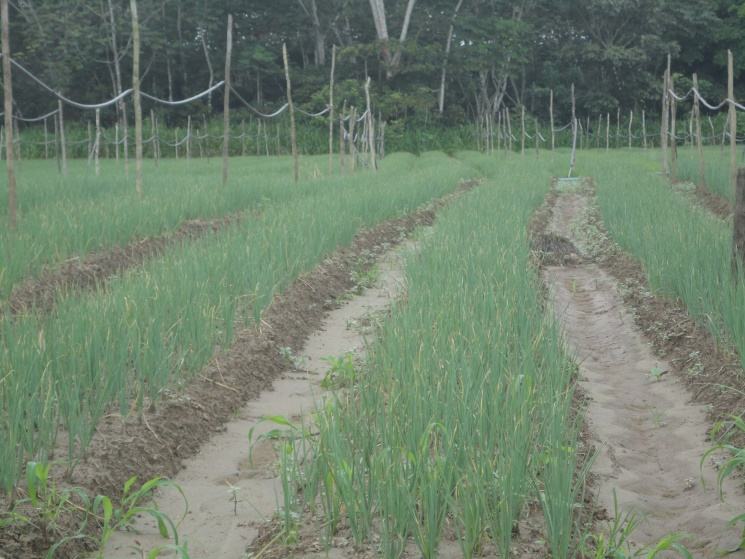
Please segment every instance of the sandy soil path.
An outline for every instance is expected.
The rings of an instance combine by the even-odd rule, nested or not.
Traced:
[[[635,511],[644,517],[633,539],[638,546],[650,545],[671,532],[691,534],[686,542],[696,558],[718,557],[721,550],[737,548],[740,529],[728,526],[728,520],[745,509],[738,481],[725,482],[726,503],[720,502],[716,488],[716,470],[711,460],[705,464],[702,484],[699,463],[710,444],[705,440],[709,423],[703,406],[693,404],[686,388],[676,379],[668,362],[656,358],[649,344],[635,325],[633,317],[625,306],[614,279],[592,262],[563,267],[552,266],[545,269],[544,277],[571,350],[580,364],[581,386],[589,396],[588,419],[594,442],[599,452],[593,470],[597,477],[598,501],[612,513],[614,490],[622,511]],[[576,232],[576,221],[587,206],[589,194],[583,191],[568,191],[559,193],[548,230],[583,246]],[[745,557],[745,552],[738,552],[728,557]]]

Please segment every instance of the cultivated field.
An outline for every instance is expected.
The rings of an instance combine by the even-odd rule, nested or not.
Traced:
[[[661,175],[658,149],[580,150],[575,181],[565,181],[569,151],[389,155],[373,170],[327,174],[327,157],[303,157],[299,184],[290,182],[291,158],[231,158],[233,181],[222,187],[212,160],[148,162],[145,198],[132,192],[121,163],[107,162],[101,178],[77,160],[63,180],[50,162],[22,160],[18,231],[3,228],[0,321],[0,483],[0,557],[77,557],[86,551],[110,558],[170,552],[185,557],[319,557],[329,553],[336,557],[709,557],[739,546],[738,528],[728,522],[745,510],[741,484],[729,477],[740,460],[745,425],[731,417],[745,405],[743,270],[732,269],[727,174],[718,175],[720,149],[706,149],[707,187],[671,181]],[[679,149],[678,179],[696,180],[699,165],[691,151]]]

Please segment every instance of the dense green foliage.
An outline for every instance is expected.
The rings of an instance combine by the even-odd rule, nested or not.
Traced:
[[[265,107],[277,107],[285,96],[280,44],[288,42],[297,99],[308,109],[326,106],[332,44],[340,46],[337,68],[337,101],[360,107],[365,104],[361,85],[366,73],[373,77],[373,103],[389,121],[405,117],[420,126],[437,120],[441,68],[447,68],[444,123],[460,123],[503,92],[507,106],[525,105],[531,113],[546,118],[549,88],[556,90],[558,119],[568,120],[570,83],[576,82],[580,115],[644,109],[651,115],[659,112],[660,78],[667,52],[672,53],[682,86],[693,71],[699,72],[703,94],[716,98],[724,96],[726,49],[734,49],[738,86],[745,70],[745,40],[741,31],[745,18],[745,2],[736,0],[465,0],[454,19],[457,0],[419,0],[414,3],[405,41],[399,42],[408,0],[383,1],[388,39],[376,28],[370,1],[330,0],[140,0],[145,90],[162,97],[184,98],[208,86],[210,61],[216,82],[223,73],[227,13],[234,13],[236,24],[233,80],[243,96]],[[15,57],[62,92],[85,102],[111,98],[117,87],[111,31],[110,3],[124,89],[132,82],[129,1],[39,0],[11,3],[12,45]],[[15,82],[19,112],[30,117],[46,112],[55,106],[49,94],[18,74]],[[220,106],[221,94],[214,94],[209,102],[164,112],[168,120],[183,127],[186,113],[208,112]],[[455,27],[450,57],[444,55],[451,21]],[[113,108],[103,113],[107,124],[115,119]]]

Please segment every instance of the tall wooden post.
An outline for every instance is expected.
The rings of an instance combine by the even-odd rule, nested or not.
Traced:
[[[630,111],[630,116],[628,126],[628,147],[632,149],[632,132],[633,114],[633,110]]]
[[[288,56],[287,51],[286,44],[283,42],[283,58],[285,71],[287,95],[287,99],[290,117],[290,135],[293,160],[293,176],[296,183],[299,181],[299,157],[297,148],[296,129],[294,106],[292,100],[291,85]]]
[[[733,189],[737,184],[737,148],[736,144],[737,122],[737,116],[735,104],[734,87],[733,55],[731,50],[728,50],[728,88],[729,110],[730,149],[730,161],[731,181]]]
[[[133,99],[135,118],[135,150],[136,162],[135,167],[136,171],[135,184],[137,194],[141,197],[143,194],[142,163],[143,156],[142,127],[142,114],[140,89],[141,85],[140,74],[140,33],[137,6],[137,0],[130,0],[130,5],[132,24],[133,64]]]
[[[733,220],[732,249],[732,269],[734,273],[745,271],[744,265],[745,263],[745,168],[741,168],[736,172],[735,193],[735,202]]]
[[[590,125],[590,117],[591,116],[587,115],[586,120],[586,126],[585,130],[586,138],[586,145],[587,149],[591,149]]]
[[[621,106],[617,107],[617,116],[616,131],[615,146],[617,149],[620,145],[620,107]]]
[[[332,54],[330,78],[329,93],[329,129],[328,152],[328,174],[331,175],[333,170],[333,146],[335,117],[334,110],[334,85],[335,77],[336,55],[336,45],[332,45]]]
[[[524,155],[525,151],[525,139],[526,135],[525,124],[525,106],[521,104],[521,155]]]
[[[95,112],[95,131],[94,154],[95,175],[100,177],[100,154],[101,132],[101,123],[100,108],[97,108]]]
[[[676,182],[677,178],[677,121],[676,123],[677,115],[676,100],[671,96],[669,101],[670,111],[670,144],[671,148],[670,153],[670,169],[671,179]]]
[[[642,110],[642,144],[644,149],[647,149],[648,145],[647,144],[646,121],[645,112],[646,111]]]
[[[352,105],[349,120],[349,141],[348,139],[350,162],[350,169],[353,174],[356,170],[357,158],[355,141],[354,140],[354,131],[356,123],[356,108]]]
[[[553,89],[550,89],[550,107],[549,105],[550,112],[551,140],[551,151],[555,150],[555,146],[554,113],[554,98]]]
[[[55,158],[57,165],[59,174],[62,172],[60,153],[59,130],[59,124],[58,117],[56,114],[53,119],[54,121],[54,131],[55,153]]]
[[[0,0],[0,17],[2,21],[3,86],[4,94],[4,119],[6,150],[6,166],[8,182],[8,221],[10,229],[14,230],[17,226],[16,191],[16,183],[13,148],[13,97],[11,63],[8,0]]]
[[[370,154],[370,165],[373,171],[377,172],[377,165],[375,144],[374,125],[374,120],[371,107],[370,88],[371,79],[368,75],[365,85],[365,89],[367,113],[367,118],[368,124],[367,129]]]
[[[59,129],[60,143],[61,165],[62,175],[66,177],[68,168],[67,162],[66,138],[65,134],[64,117],[63,104],[61,100],[58,100],[58,107]]]
[[[150,111],[151,137],[150,141],[152,145],[151,150],[152,159],[157,162],[157,156],[155,139],[156,133],[155,116],[154,111],[152,108]]]
[[[568,176],[571,177],[575,171],[576,161],[577,133],[576,105],[574,84],[572,82],[571,87],[572,122],[572,147],[570,159],[570,164]]]
[[[345,145],[346,141],[345,137],[344,116],[346,112],[346,101],[345,101],[341,112],[339,116],[339,163],[340,175],[343,175],[345,170]]]
[[[667,62],[667,67],[663,79],[662,106],[662,115],[660,131],[660,141],[662,157],[662,170],[665,175],[669,175],[670,171],[668,157],[668,137],[669,97],[669,80],[671,64],[671,55],[668,53]]]
[[[246,125],[245,120],[241,120],[241,155],[244,156],[246,155]]]
[[[88,167],[91,163],[93,158],[93,143],[91,127],[91,123],[88,119],[87,124],[87,155]]]
[[[509,108],[505,108],[505,118],[507,123],[509,150],[510,154],[513,150],[513,136],[511,126],[511,118]]]
[[[227,25],[226,52],[224,80],[225,81],[224,88],[223,125],[224,125],[222,154],[223,158],[222,181],[223,185],[226,185],[228,181],[229,165],[230,125],[230,98],[231,76],[233,16],[229,13]]]
[[[119,138],[119,122],[116,122],[115,125],[115,159],[118,163],[120,157]]]
[[[48,127],[47,118],[44,118],[44,143],[45,155],[45,159],[49,159],[49,154],[48,143],[49,145],[48,136]]]
[[[611,113],[607,112],[606,125],[606,152],[610,151],[609,150],[610,142],[610,114]]]
[[[187,132],[185,145],[185,149],[187,162],[189,162],[191,158],[191,128],[192,130],[191,122],[191,118],[190,114],[187,118]]]
[[[698,186],[705,187],[705,161],[703,151],[702,133],[700,107],[700,100],[698,94],[698,80],[697,73],[693,73],[693,86],[695,90],[694,96],[693,111],[694,133],[699,161],[699,179]]]
[[[497,151],[500,152],[502,147],[503,138],[502,123],[502,112],[500,109],[497,114]]]

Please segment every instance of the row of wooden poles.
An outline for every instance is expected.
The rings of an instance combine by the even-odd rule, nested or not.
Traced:
[[[71,145],[86,144],[88,165],[94,167],[96,176],[100,175],[100,158],[124,160],[126,172],[128,176],[128,150],[121,148],[128,139],[122,135],[118,121],[114,125],[114,140],[104,141],[105,131],[101,126],[100,109],[96,109],[95,128],[89,120],[87,128],[87,139],[75,142],[65,140],[63,111],[57,110],[53,116],[43,118],[43,141],[34,143],[43,146],[43,159],[56,158],[59,173],[67,174],[68,149]],[[188,116],[184,136],[179,128],[174,129],[173,143],[166,141],[161,135],[159,121],[155,112],[150,110],[150,138],[142,143],[151,145],[150,155],[157,165],[162,157],[164,148],[172,148],[174,158],[190,160],[198,152],[199,158],[210,157],[212,152],[202,142],[216,137],[209,134],[206,114],[202,114],[203,128],[193,128],[192,117]],[[355,106],[347,110],[345,106],[339,116],[340,121],[339,136],[340,153],[354,155],[354,164],[340,160],[340,169],[358,167],[358,159],[369,161],[369,139],[367,114],[363,121],[363,132],[357,136],[359,147],[354,142],[354,126],[346,133],[345,121],[358,118]],[[267,119],[256,118],[255,155],[270,155],[270,142]],[[385,123],[379,115],[374,148],[379,158],[385,157]],[[242,119],[240,136],[229,138],[234,141],[240,139],[240,155],[248,156],[246,122]],[[19,162],[23,156],[18,120],[14,119],[15,126],[14,139],[14,156]],[[276,139],[275,154],[281,154],[281,126],[277,121],[272,141]],[[4,127],[0,125],[0,160],[4,159]],[[53,118],[53,135],[50,134],[48,121]],[[333,142],[330,149],[333,153]]]
[[[677,103],[675,98],[671,93],[673,86],[671,70],[671,56],[668,54],[667,65],[663,78],[662,117],[660,136],[660,142],[662,150],[662,172],[673,180],[677,180]],[[737,109],[735,105],[734,84],[734,67],[732,50],[727,51],[727,100],[728,110],[727,117],[722,134],[721,144],[723,149],[729,135],[729,154],[730,180],[733,190],[737,187],[738,182],[737,151]],[[706,181],[705,173],[706,165],[703,151],[704,139],[702,132],[702,123],[700,101],[698,95],[694,95],[691,117],[689,121],[689,132],[691,143],[695,145],[698,156],[699,170],[698,184],[705,187]],[[693,73],[692,78],[693,88],[698,92],[699,84],[697,74]],[[709,118],[712,136],[714,136],[714,129]]]
[[[12,230],[16,227],[16,183],[14,159],[14,125],[8,0],[0,0],[0,17],[2,28],[3,77],[4,99],[4,127],[6,166],[8,177],[8,203],[9,225]],[[143,195],[143,124],[141,95],[140,56],[140,35],[137,0],[129,0],[132,22],[133,71],[132,88],[135,128],[134,140],[135,148],[135,188],[139,196]],[[222,183],[227,184],[229,174],[230,108],[233,17],[228,15],[224,79],[222,160]],[[287,50],[283,43],[282,52],[286,82],[286,92],[290,121],[290,139],[293,162],[293,178],[296,183],[299,179],[299,156],[295,115]],[[375,125],[370,98],[370,77],[365,82],[366,109],[363,128],[365,135],[364,148],[369,156],[370,168],[377,171],[377,157]],[[333,164],[335,114],[334,109],[334,79],[336,63],[336,47],[332,51],[332,60],[330,80],[328,129],[329,135],[328,168],[331,173]],[[60,164],[63,174],[67,171],[63,102],[58,98],[58,115],[54,122],[58,125],[61,160]],[[96,135],[94,157],[97,165],[100,152],[101,128],[100,109],[96,109]],[[349,151],[355,156],[348,165],[353,170],[357,165],[357,150],[352,140]],[[350,134],[353,141],[354,118],[352,109],[349,116]],[[344,140],[344,110],[340,117],[341,136]],[[342,156],[340,163],[342,169],[347,166]],[[125,143],[125,164],[128,157],[128,151]],[[156,126],[156,120],[152,117],[152,126]]]
[[[492,153],[503,149],[514,152],[517,146],[522,154],[529,148],[532,140],[537,150],[541,143],[547,143],[553,151],[556,146],[556,136],[566,128],[572,133],[571,122],[564,127],[555,128],[553,105],[554,95],[550,90],[550,125],[549,129],[550,139],[542,137],[542,132],[538,119],[533,118],[532,136],[528,128],[525,106],[519,107],[520,121],[519,138],[513,133],[512,124],[513,117],[509,108],[505,108],[497,112],[496,118],[490,117],[480,119],[477,123],[477,149]],[[617,111],[614,125],[611,124],[611,112],[598,115],[596,127],[591,129],[592,122],[589,114],[585,119],[577,118],[577,137],[578,149],[601,148],[640,147],[645,149],[657,147],[654,139],[657,134],[647,133],[646,112],[641,110],[640,129],[635,133],[633,128],[635,120],[634,111],[630,109],[627,122],[622,123],[620,107]],[[684,145],[697,143],[701,134],[700,113],[691,115],[681,138]],[[716,131],[712,119],[708,116],[708,123],[710,130],[709,143],[715,145],[720,136]],[[675,120],[671,118],[669,136],[681,140]],[[729,116],[721,133],[721,145],[725,145],[730,123]],[[706,137],[701,136],[702,145],[706,143]],[[625,132],[620,132],[623,123]]]

